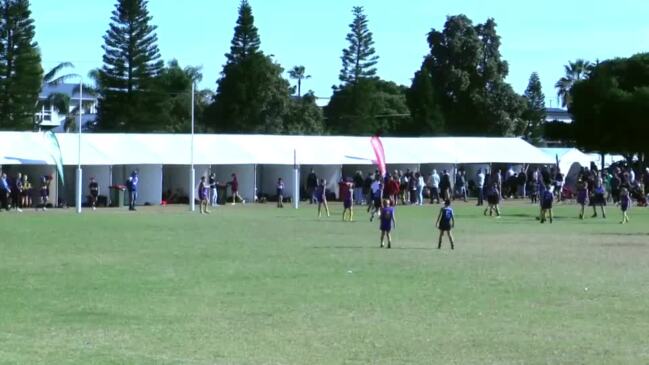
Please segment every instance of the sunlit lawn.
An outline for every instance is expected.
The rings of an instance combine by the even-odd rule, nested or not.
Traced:
[[[473,204],[457,204],[456,251],[451,251],[446,240],[441,251],[436,249],[437,232],[432,222],[438,207],[398,207],[393,250],[378,249],[378,223],[370,223],[366,211],[357,208],[355,223],[342,223],[340,205],[333,205],[333,217],[316,220],[314,207],[307,205],[300,210],[274,208],[272,204],[218,207],[209,217],[188,213],[185,207],[143,208],[135,213],[110,209],[76,215],[70,211],[0,213],[0,364],[514,364],[649,364],[649,208],[633,208],[629,225],[619,225],[620,210],[609,206],[609,218],[578,220],[575,205],[556,207],[556,223],[541,225],[533,218],[538,209],[528,203],[505,203],[503,219],[486,218]]]

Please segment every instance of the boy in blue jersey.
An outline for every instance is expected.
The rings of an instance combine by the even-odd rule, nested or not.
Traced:
[[[449,238],[452,251],[454,248],[454,240],[451,231],[455,224],[454,215],[450,200],[446,200],[443,207],[440,211],[436,221],[436,226],[439,228],[440,232],[438,243],[438,249],[441,249],[443,235],[446,232]]]
[[[553,213],[552,208],[554,199],[554,195],[552,189],[546,188],[545,190],[544,188],[540,198],[541,202],[540,222],[545,223],[547,215],[549,215],[549,222],[553,224]]]
[[[386,236],[388,241],[387,248],[390,249],[391,247],[391,230],[396,227],[396,223],[394,211],[394,207],[390,206],[390,200],[385,199],[382,206],[379,217],[380,221],[380,228],[381,232],[380,247],[383,248],[384,246],[384,240]]]

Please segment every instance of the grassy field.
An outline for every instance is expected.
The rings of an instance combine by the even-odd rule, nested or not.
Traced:
[[[533,219],[538,209],[528,203],[506,203],[502,220],[486,218],[474,205],[457,205],[456,250],[434,248],[437,233],[431,224],[438,207],[398,207],[393,250],[378,249],[378,224],[369,223],[367,213],[357,211],[355,223],[342,223],[338,204],[333,206],[334,217],[316,220],[314,208],[278,210],[271,205],[220,207],[207,217],[189,213],[183,207],[144,208],[135,213],[111,209],[76,215],[69,211],[0,213],[0,364],[582,364],[649,364],[649,209],[633,208],[629,225],[619,225],[620,210],[609,206],[609,219],[576,220],[576,206],[557,206],[555,223],[542,225]]]

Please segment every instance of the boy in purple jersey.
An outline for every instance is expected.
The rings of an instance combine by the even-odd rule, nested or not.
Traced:
[[[454,240],[451,231],[455,224],[454,215],[450,200],[446,200],[443,207],[440,211],[436,221],[436,226],[439,228],[440,232],[438,243],[438,249],[441,249],[443,235],[445,231],[449,238],[452,251],[454,248]]]
[[[497,218],[500,218],[500,212],[499,205],[501,197],[501,194],[499,190],[497,182],[493,182],[487,192],[487,197],[488,207],[484,211],[484,215],[486,216],[488,211],[489,216],[493,216],[494,210]]]
[[[327,216],[328,217],[330,216],[330,212],[328,206],[328,204],[326,198],[326,180],[322,179],[321,179],[317,187],[316,188],[315,193],[316,199],[318,203],[318,217],[322,217],[322,207],[324,206]]]
[[[390,206],[390,200],[385,199],[382,206],[379,217],[380,219],[380,228],[381,232],[380,247],[383,248],[384,246],[384,240],[386,236],[388,241],[387,248],[390,249],[391,247],[391,230],[396,227],[396,223],[394,211],[394,207]]]
[[[199,207],[200,214],[207,214],[211,213],[208,210],[209,192],[210,186],[206,182],[205,176],[202,176],[198,187]]]
[[[540,223],[545,223],[547,215],[549,215],[549,219],[550,223],[553,223],[553,213],[552,208],[554,199],[554,195],[552,189],[548,188],[543,191],[541,198],[541,206],[540,219]]]
[[[624,188],[622,188],[620,195],[620,207],[622,211],[623,215],[622,221],[619,223],[624,224],[629,222],[628,211],[631,206],[631,197],[630,197],[628,189]]]
[[[589,194],[588,193],[588,188],[586,184],[581,177],[579,179],[576,186],[577,194],[577,202],[580,206],[580,208],[579,219],[583,220],[584,218],[584,212],[587,198]]]
[[[347,212],[349,212],[349,222],[353,222],[353,204],[354,188],[354,184],[348,181],[343,184],[347,187],[344,191],[343,202],[344,209],[342,215],[343,221],[346,221]]]

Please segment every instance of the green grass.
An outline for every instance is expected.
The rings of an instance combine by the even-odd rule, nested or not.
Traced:
[[[367,214],[358,208],[354,224],[340,222],[340,206],[333,206],[334,217],[317,220],[311,205],[299,211],[262,206],[219,207],[209,216],[188,213],[182,208],[148,208],[133,214],[116,210],[101,210],[77,216],[70,211],[0,213],[0,364],[524,364],[649,364],[649,209],[633,208],[629,225],[619,225],[620,210],[609,206],[609,219],[576,220],[576,206],[558,206],[554,225],[535,222],[536,206],[522,203],[505,203],[504,219],[485,218],[476,206],[457,205],[456,250],[451,252],[446,241],[441,252],[433,248],[437,233],[431,222],[438,208],[398,207],[393,250],[378,249],[378,225],[367,221]]]

